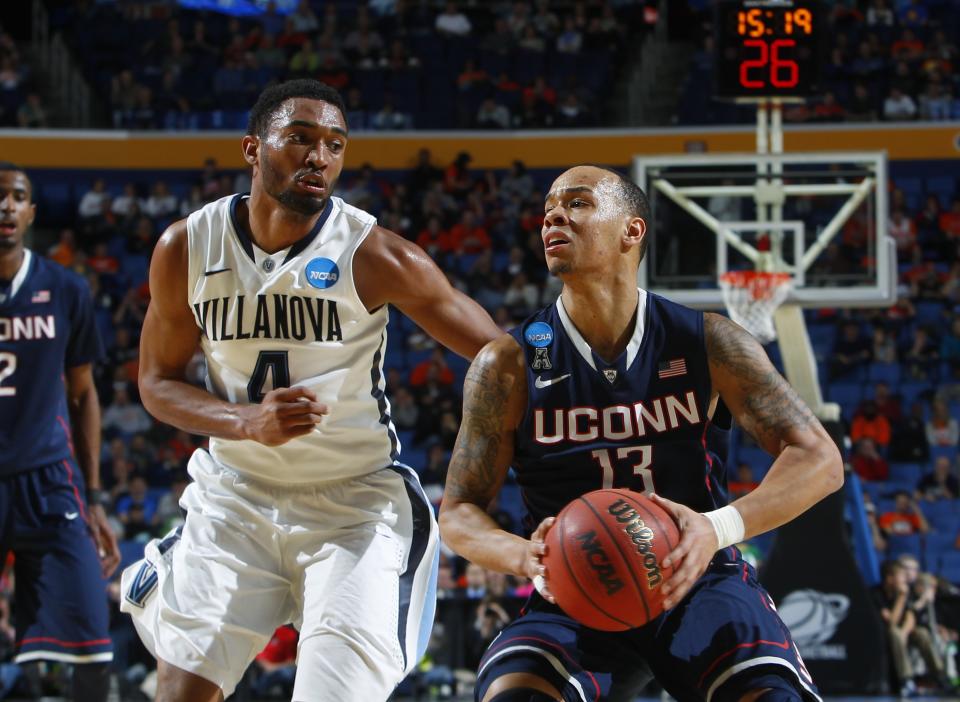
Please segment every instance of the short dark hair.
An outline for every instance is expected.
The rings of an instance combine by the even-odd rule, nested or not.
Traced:
[[[297,79],[271,85],[263,90],[252,108],[248,119],[247,130],[248,135],[264,136],[269,121],[280,106],[286,101],[293,98],[304,98],[324,101],[338,108],[345,119],[345,106],[339,92],[334,88],[317,80],[309,79]]]
[[[14,163],[7,161],[0,161],[0,172],[15,172],[23,174],[27,181],[29,187],[29,191],[31,202],[33,198],[33,185],[28,173],[24,168]]]
[[[652,232],[649,202],[645,192],[631,179],[617,170],[607,166],[593,163],[586,163],[580,165],[597,168],[612,174],[616,177],[622,199],[627,206],[628,211],[632,216],[641,218],[647,223],[647,230],[639,249],[640,261],[644,258]]]

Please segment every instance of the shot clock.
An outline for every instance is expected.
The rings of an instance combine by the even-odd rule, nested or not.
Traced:
[[[822,55],[822,43],[827,27],[826,8],[817,0],[718,0],[715,5],[715,94],[718,98],[771,97],[805,97],[813,94],[818,84]]]

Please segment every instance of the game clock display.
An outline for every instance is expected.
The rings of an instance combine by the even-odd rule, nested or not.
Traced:
[[[823,4],[815,0],[719,0],[715,6],[715,95],[720,98],[767,97],[806,97],[814,92],[818,85],[822,53],[822,42],[827,26],[827,14]]]

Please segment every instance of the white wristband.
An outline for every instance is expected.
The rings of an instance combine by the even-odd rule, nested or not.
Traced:
[[[728,505],[719,509],[704,514],[710,521],[716,533],[719,545],[718,550],[734,545],[742,541],[745,533],[745,527],[739,511],[732,505]]]

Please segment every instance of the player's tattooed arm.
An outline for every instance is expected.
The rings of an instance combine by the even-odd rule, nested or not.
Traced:
[[[446,482],[446,496],[454,500],[463,500],[485,507],[492,501],[502,482],[503,476],[497,461],[505,430],[505,417],[509,396],[515,380],[497,369],[497,360],[494,353],[485,351],[481,353],[470,367],[465,379],[463,391],[464,398],[463,417],[451,460]]]
[[[755,491],[735,502],[743,518],[747,537],[772,529],[794,518],[828,494],[840,488],[843,482],[843,464],[835,443],[810,409],[772,365],[759,343],[741,327],[720,315],[708,313],[704,316],[705,341],[713,387],[727,405],[738,424],[776,459],[761,484]]]
[[[704,317],[706,347],[713,384],[733,411],[743,429],[772,455],[777,455],[783,446],[799,433],[807,432],[819,426],[819,422],[810,409],[772,365],[760,344],[743,328],[721,315],[707,313]],[[727,401],[733,395],[733,404]]]
[[[443,538],[457,553],[488,568],[526,576],[529,570],[525,563],[530,542],[502,530],[486,511],[503,484],[513,456],[514,433],[526,402],[525,376],[521,349],[513,338],[507,335],[489,343],[473,361],[464,383],[463,418],[448,470],[439,521]]]

